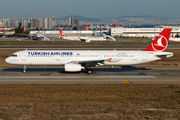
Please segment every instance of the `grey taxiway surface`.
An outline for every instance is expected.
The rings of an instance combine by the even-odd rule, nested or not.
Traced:
[[[20,68],[1,68],[0,71],[0,84],[125,84],[124,80],[125,81],[127,81],[133,84],[157,84],[155,83],[164,84],[180,84],[180,67],[133,67],[111,68],[92,68],[93,72],[93,74],[88,74],[84,71],[75,73],[70,73],[64,72],[64,68],[60,67],[61,68],[28,68],[26,73],[21,73],[22,69]]]

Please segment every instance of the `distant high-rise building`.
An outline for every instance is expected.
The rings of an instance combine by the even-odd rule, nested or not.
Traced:
[[[34,18],[30,18],[14,19],[8,19],[2,18],[4,19],[0,20],[1,21],[1,25],[0,26],[8,27],[12,26],[17,27],[19,26],[31,28],[35,27],[36,29],[38,26],[39,23],[39,27],[42,28],[48,29],[52,29],[53,25],[55,25],[56,20],[51,18],[38,19]]]
[[[41,28],[43,28],[43,19],[38,19],[38,26]]]
[[[71,17],[69,17],[69,27],[71,24]]]
[[[48,18],[44,18],[43,20],[44,22],[44,29],[48,29]]]
[[[74,22],[77,28],[79,27],[79,19],[75,19]]]
[[[22,21],[22,26],[26,27],[30,28],[28,27],[31,22],[30,19],[22,19],[23,23]]]
[[[53,30],[55,28],[56,24],[56,19],[53,15],[52,24]]]
[[[72,15],[70,18],[69,16],[69,24],[71,27],[74,23],[74,19]]]
[[[0,27],[2,27],[3,23],[1,19],[0,22]]]
[[[31,18],[31,27],[38,27],[38,19]]]
[[[48,29],[51,29],[52,27],[52,18],[48,18]]]
[[[14,22],[14,26],[17,27],[19,26],[19,19],[15,19]]]

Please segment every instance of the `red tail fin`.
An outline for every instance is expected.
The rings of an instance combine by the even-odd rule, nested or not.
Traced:
[[[113,28],[115,28],[117,26],[114,24]]]
[[[65,34],[62,30],[59,30],[61,37],[67,37]]]
[[[89,24],[83,29],[84,30],[88,30],[89,28]]]
[[[1,31],[3,31],[3,26],[0,30]]]
[[[24,27],[24,33],[27,29],[27,27],[28,26]]]
[[[145,51],[158,51],[165,52],[167,48],[168,44],[171,31],[171,28],[165,28],[153,42],[152,44],[151,42],[151,45],[149,47],[144,50]]]

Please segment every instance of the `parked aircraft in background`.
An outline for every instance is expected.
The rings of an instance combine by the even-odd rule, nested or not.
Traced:
[[[50,41],[50,39],[43,35],[41,33],[39,29],[39,24],[38,26],[38,33],[37,31],[36,35],[29,35],[29,40],[31,38],[35,39],[39,40],[37,39],[44,38],[44,40],[46,40]]]
[[[11,28],[7,27],[4,28],[3,26],[0,30],[1,32],[11,30],[13,30],[13,26],[9,27]]]
[[[116,41],[116,39],[114,39],[114,38],[110,36],[100,32],[99,33],[98,32],[99,36],[94,36],[86,37],[72,36],[70,37],[65,34],[62,30],[58,30],[60,31],[60,35],[61,37],[59,38],[67,40],[73,40],[78,41],[76,40],[84,42],[99,41],[107,41],[108,37],[109,38],[114,41]]]
[[[70,36],[72,37],[67,36],[62,30],[59,30],[60,34],[60,38],[62,39],[69,40],[73,40],[78,41],[76,40],[80,41],[79,37],[75,36]]]
[[[101,32],[100,33],[99,31],[98,36],[82,37],[79,37],[80,40],[84,42],[98,41],[108,41],[108,39],[111,39],[111,41],[116,41],[116,39],[112,37]]]
[[[12,27],[14,26],[9,27],[11,28],[7,27],[3,28],[4,32],[5,31],[16,29]]]
[[[73,40],[78,41],[76,40],[80,41],[79,37],[77,36],[71,36],[71,37],[66,35],[62,30],[59,30],[60,34],[60,38],[62,39],[69,40]],[[88,30],[89,28],[89,24],[83,29],[84,30]]]
[[[39,24],[38,27],[38,33],[37,31],[35,35],[25,34],[15,33],[15,35],[20,35],[29,37],[29,39],[37,40],[42,39],[45,41],[48,40],[46,41],[50,41],[50,39],[43,35],[41,33],[39,29]],[[27,27],[24,27],[24,33],[27,29]]]
[[[180,38],[174,37],[173,37],[170,35],[169,41],[180,42]],[[155,38],[152,38],[153,41]]]
[[[23,73],[24,72],[26,72],[26,66],[29,65],[45,65],[43,66],[50,65],[64,65],[64,68],[66,72],[79,72],[85,68],[88,73],[92,73],[91,67],[104,66],[104,65],[115,66],[115,65],[122,66],[126,66],[140,64],[154,61],[163,59],[168,57],[172,57],[174,53],[168,52],[166,52],[171,31],[171,29],[167,28],[166,27],[152,43],[149,47],[142,51],[126,50],[28,50],[18,51],[14,53],[10,56],[5,59],[6,62],[10,64],[19,65],[23,65],[24,67]]]
[[[169,40],[172,41],[176,42],[180,42],[180,38],[170,36]]]

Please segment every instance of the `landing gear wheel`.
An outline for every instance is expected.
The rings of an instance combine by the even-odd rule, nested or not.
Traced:
[[[89,68],[86,69],[86,70],[88,74],[92,74],[92,70]]]
[[[23,69],[25,69],[21,72],[25,73],[26,71],[26,64]]]
[[[89,69],[88,74],[91,74],[93,72],[90,70]]]

